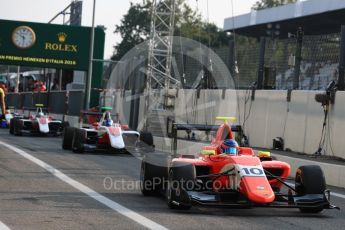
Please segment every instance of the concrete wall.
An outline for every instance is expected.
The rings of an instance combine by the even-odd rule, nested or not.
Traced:
[[[247,118],[244,128],[245,132],[249,139],[251,146],[267,148],[272,148],[273,139],[277,137],[282,137],[285,141],[285,147],[293,151],[312,154],[317,150],[321,135],[324,113],[320,103],[317,103],[314,98],[316,93],[323,93],[320,91],[292,91],[291,96],[291,102],[287,102],[287,91],[271,90],[259,90],[255,92],[255,100],[251,100],[251,91],[241,90],[227,90],[224,92],[221,90],[200,90],[199,96],[196,90],[185,89],[187,90],[179,90],[175,103],[175,120],[180,123],[214,124],[219,123],[215,121],[215,116],[236,116],[240,119],[235,123],[243,125],[245,111]],[[335,104],[330,107],[329,121],[328,138],[325,145],[326,154],[343,158],[345,158],[345,143],[341,138],[345,129],[345,92],[340,91],[336,93],[336,99]],[[114,108],[120,115],[120,120],[129,121],[130,107],[130,92],[116,92]],[[144,118],[145,101],[143,96],[140,97],[139,121],[139,128]],[[205,141],[205,136],[201,132],[196,135]]]
[[[343,138],[344,137],[345,125],[345,92],[338,92],[336,96],[335,105],[330,115],[331,133],[331,140],[334,140],[330,143],[332,144],[332,148],[336,156],[340,156],[344,158],[345,158],[345,142]]]
[[[226,90],[224,99],[222,96],[222,90],[202,90],[197,98],[197,90],[179,90],[178,97],[175,104],[175,112],[178,122],[184,122],[204,124],[215,124],[215,116],[232,116],[236,115],[240,119],[235,123],[243,124],[244,120],[244,111],[248,117],[249,111],[251,112],[245,123],[245,133],[249,138],[251,146],[267,148],[272,148],[274,138],[279,137],[283,137],[285,141],[285,147],[293,151],[312,154],[317,150],[321,135],[324,113],[321,104],[316,102],[314,98],[316,93],[323,93],[320,91],[292,91],[291,96],[291,102],[287,102],[287,91],[277,91],[261,90],[255,92],[255,101],[250,100],[251,91],[243,91]],[[344,129],[345,131],[345,92],[336,92],[336,99],[335,104],[330,107],[329,122],[330,125],[328,130],[330,139],[326,141],[325,148],[327,155],[331,155],[339,157],[345,158],[345,144],[341,137]]]

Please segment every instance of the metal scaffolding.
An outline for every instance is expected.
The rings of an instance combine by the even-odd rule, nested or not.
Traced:
[[[147,76],[147,90],[156,89],[165,89],[174,88],[180,83],[178,80],[171,76],[172,50],[173,40],[174,27],[175,11],[175,0],[154,0],[152,4],[152,10],[151,25],[149,47],[148,61]]]
[[[150,34],[148,58],[145,103],[145,130],[148,130],[149,123],[148,121],[149,117],[153,115],[152,111],[159,109],[162,111],[168,111],[167,108],[171,106],[171,102],[168,96],[169,94],[169,89],[176,88],[180,86],[180,81],[176,79],[171,75],[172,57],[173,37],[174,31],[175,9],[175,0],[153,0],[152,5]],[[158,97],[157,99],[153,92],[158,93]]]

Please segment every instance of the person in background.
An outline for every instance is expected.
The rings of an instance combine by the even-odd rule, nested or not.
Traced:
[[[5,117],[6,111],[5,96],[7,92],[7,89],[5,84],[0,84],[0,96],[1,110],[2,114],[1,115],[1,119],[4,119]]]
[[[35,82],[34,87],[34,92],[44,92],[46,91],[46,87],[44,83],[43,82],[38,80],[38,81]]]
[[[53,81],[53,83],[51,87],[51,90],[59,90],[59,82],[57,78],[54,78]]]

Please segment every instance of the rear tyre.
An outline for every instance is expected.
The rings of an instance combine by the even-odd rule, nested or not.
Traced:
[[[69,127],[70,127],[70,125],[68,121],[62,121],[57,133],[57,135],[59,135],[63,134],[66,128]]]
[[[318,194],[324,194],[324,192],[326,188],[326,184],[324,175],[322,169],[317,165],[305,165],[307,166],[302,166],[297,169],[295,180],[295,187],[297,195]],[[322,211],[324,207],[308,207],[306,208],[300,208],[300,211],[304,213],[317,213]]]
[[[141,141],[150,146],[154,146],[153,136],[152,133],[148,132],[140,132],[140,141]]]
[[[85,149],[84,146],[84,145],[86,141],[86,130],[82,129],[75,129],[74,132],[72,144],[72,148],[73,152],[78,153],[83,153]]]
[[[72,148],[74,132],[75,132],[75,128],[73,127],[66,127],[64,130],[63,135],[62,148],[66,150],[71,150]]]
[[[159,195],[161,191],[164,191],[168,175],[168,167],[170,158],[166,156],[150,155],[146,155],[142,160],[140,176],[140,188],[143,195],[148,196],[152,196]]]
[[[70,125],[68,121],[62,121],[61,125],[63,129],[69,127],[70,127]]]
[[[195,182],[196,174],[195,167],[193,164],[182,162],[173,162],[173,163],[169,172],[168,181],[167,192],[166,197],[168,206],[172,209],[186,210],[190,209],[192,205],[191,200],[187,191],[192,191],[195,187]]]

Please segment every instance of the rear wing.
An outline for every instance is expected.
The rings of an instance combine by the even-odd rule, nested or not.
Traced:
[[[104,113],[105,112],[98,111],[82,110],[80,111],[79,122],[81,127],[84,127],[84,119],[87,120],[88,125],[91,126],[94,122],[98,122],[101,120]],[[117,113],[115,114],[110,114],[111,117],[114,117],[116,122],[120,122],[119,118],[119,114]]]
[[[36,104],[35,106],[37,107],[22,107],[22,111],[24,115],[24,111],[29,111],[29,117],[32,111],[38,112],[42,112],[46,114],[49,114],[49,108],[47,107],[45,107],[41,104]]]
[[[39,108],[36,107],[22,107],[22,110],[35,111]],[[45,112],[49,112],[49,111],[48,107],[40,107],[41,110]]]
[[[80,118],[84,118],[82,117],[87,116],[89,115],[92,116],[101,117],[103,114],[103,112],[95,111],[91,111],[81,110],[80,113]],[[116,114],[109,114],[113,117],[119,116],[117,112]]]
[[[210,131],[216,131],[221,126],[219,125],[210,125],[192,124],[182,124],[174,123],[172,124],[171,135],[173,132],[173,130],[181,130],[190,131],[194,130],[205,131],[205,132]],[[231,128],[232,132],[241,132],[242,130],[241,126],[239,125],[231,125]],[[169,133],[169,128],[168,130],[168,135]]]
[[[211,131],[217,131],[220,126],[221,125],[211,125],[193,124],[179,123],[175,123],[173,119],[169,118],[168,117],[167,126],[167,133],[168,137],[173,138],[173,154],[176,155],[177,147],[177,132],[180,131],[186,131],[188,135],[188,139],[191,139],[190,134],[193,130],[198,131],[206,131],[204,132],[208,133]],[[239,125],[231,125],[231,131],[237,133],[242,140],[243,135],[243,131],[241,126]]]

